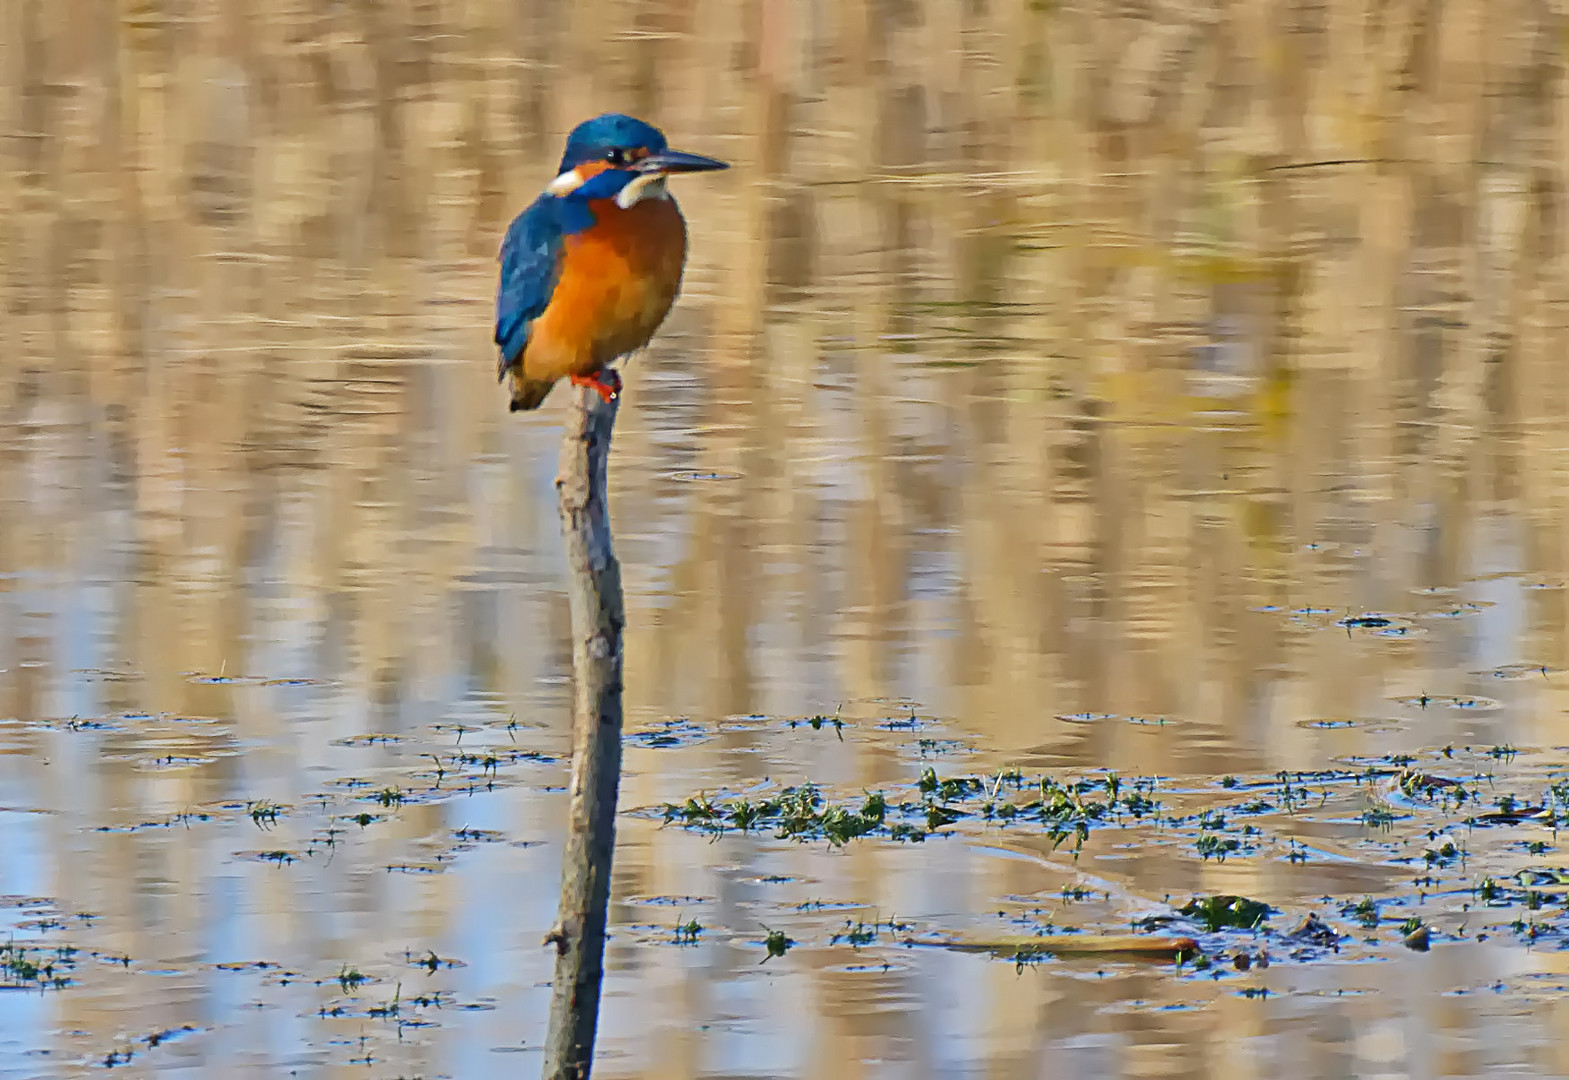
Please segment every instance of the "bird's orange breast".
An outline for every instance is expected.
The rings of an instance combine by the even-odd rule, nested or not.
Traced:
[[[673,199],[647,198],[624,210],[610,200],[592,202],[597,224],[564,240],[560,275],[547,308],[532,327],[524,358],[525,373],[529,379],[555,379],[570,375],[588,375],[621,356],[645,345],[665,318],[679,289],[686,251],[686,225]]]

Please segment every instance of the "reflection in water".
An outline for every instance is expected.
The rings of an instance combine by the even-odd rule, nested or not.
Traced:
[[[295,5],[263,18],[238,4],[96,6],[19,0],[4,11],[0,283],[0,924],[18,940],[70,943],[69,987],[0,999],[0,1077],[72,1076],[83,1063],[205,1075],[502,1075],[537,1069],[555,892],[570,670],[552,480],[558,400],[526,422],[506,415],[488,343],[496,238],[548,172],[547,150],[575,120],[612,106],[646,114],[688,146],[739,163],[685,205],[694,239],[684,298],[654,346],[631,363],[613,479],[628,608],[629,807],[768,780],[856,793],[910,782],[929,758],[945,771],[1114,769],[1208,792],[1215,780],[1444,747],[1520,747],[1497,768],[1542,789],[1564,757],[1564,458],[1565,88],[1559,17],[1530,4],[1092,8],[924,3]],[[1474,1076],[1566,1074],[1563,952],[1476,933],[1459,888],[1435,951],[1276,964],[1243,980],[1085,961],[1030,968],[947,952],[830,943],[849,918],[963,933],[1052,904],[1063,924],[1118,924],[1194,891],[1260,895],[1298,917],[1325,896],[1402,895],[1421,868],[1389,857],[1356,805],[1283,827],[1314,854],[1205,860],[1176,846],[1093,840],[1079,860],[988,826],[916,846],[866,840],[840,850],[623,823],[602,1070],[606,1076]],[[1522,840],[1480,830],[1467,841],[1481,872],[1513,874]],[[776,718],[842,710],[844,730],[791,728]],[[760,966],[765,929],[787,929],[797,948]],[[1085,910],[1058,899],[1076,881],[1109,895]],[[696,917],[705,929],[689,947],[671,929]]]

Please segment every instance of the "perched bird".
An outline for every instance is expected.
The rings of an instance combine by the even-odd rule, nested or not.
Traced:
[[[679,290],[686,253],[686,223],[665,185],[669,174],[725,169],[725,162],[669,149],[664,135],[651,125],[625,115],[606,114],[578,125],[569,136],[556,178],[510,225],[501,248],[495,338],[500,353],[498,377],[508,382],[512,411],[536,409],[561,377],[592,387],[607,401],[621,391],[620,376],[607,365],[646,344],[665,318]]]

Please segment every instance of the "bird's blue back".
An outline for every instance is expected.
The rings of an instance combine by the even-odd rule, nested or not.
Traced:
[[[495,341],[500,348],[502,373],[517,361],[527,344],[532,323],[545,312],[558,281],[566,237],[592,227],[596,220],[590,201],[612,198],[635,177],[621,170],[605,170],[566,195],[542,194],[510,224],[501,248]]]

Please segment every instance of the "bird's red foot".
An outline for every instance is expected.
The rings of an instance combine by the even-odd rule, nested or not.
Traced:
[[[590,387],[598,393],[602,400],[608,403],[619,395],[623,385],[619,374],[612,369],[604,368],[588,376],[570,375],[570,381],[573,385]]]

